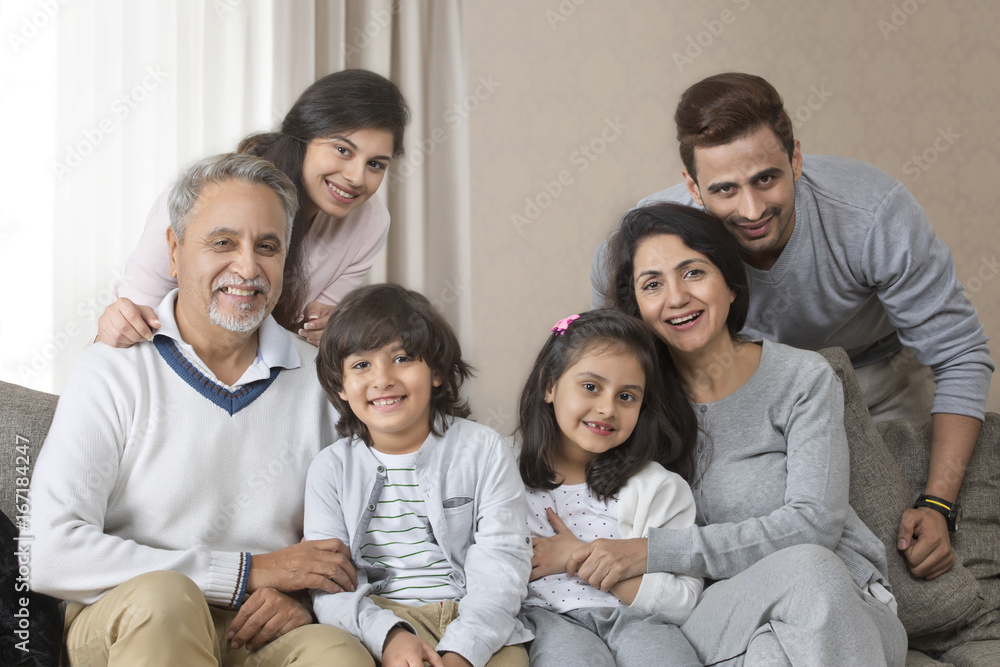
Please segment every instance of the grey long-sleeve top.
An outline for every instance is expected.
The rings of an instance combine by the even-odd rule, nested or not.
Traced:
[[[873,580],[888,586],[886,559],[883,544],[867,527],[849,505],[849,455],[843,419],[843,389],[834,371],[821,355],[764,340],[759,368],[739,390],[717,402],[694,405],[702,431],[697,454],[699,478],[692,487],[697,511],[696,525],[685,529],[652,529],[649,534],[648,571],[671,571],[718,580],[733,577],[766,556],[787,547],[807,543],[828,547],[840,557],[860,587]]]

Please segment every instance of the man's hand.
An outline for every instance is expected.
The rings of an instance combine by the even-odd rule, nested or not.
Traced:
[[[383,667],[422,667],[425,661],[429,663],[434,667],[445,667],[445,663],[435,650],[424,640],[401,627],[394,627],[388,634],[384,644],[381,663]]]
[[[306,605],[272,588],[262,588],[255,591],[243,604],[231,624],[228,635],[232,648],[239,648],[245,644],[250,651],[255,651],[266,643],[281,636],[294,629],[312,622],[311,612]]]
[[[287,592],[305,589],[315,589],[333,593],[355,590],[357,582],[356,570],[350,560],[350,550],[338,539],[304,541],[277,551],[265,554],[253,555],[246,589],[251,592],[267,587]]]
[[[95,342],[100,342],[113,347],[126,348],[145,340],[152,340],[153,335],[152,330],[160,328],[160,323],[153,309],[147,306],[136,304],[129,299],[122,297],[107,307],[98,320],[99,327]]]
[[[334,308],[335,307],[318,301],[308,303],[304,310],[305,321],[298,334],[314,345],[318,346],[327,322]]]
[[[552,574],[560,574],[567,571],[567,564],[570,554],[585,543],[576,537],[555,512],[550,508],[546,508],[546,515],[557,535],[550,537],[537,537],[532,540],[533,547],[532,566],[530,581]]]
[[[446,652],[443,656],[442,661],[445,667],[472,667],[472,663],[459,654],[454,652]]]
[[[609,592],[614,585],[622,581],[645,574],[648,554],[648,541],[645,537],[615,540],[609,539],[599,539],[581,546],[572,553],[567,563],[567,575],[577,576],[605,592]]]
[[[940,513],[930,508],[922,507],[915,509],[909,509],[904,512],[898,531],[898,549],[903,552],[913,576],[928,579],[933,579],[950,570],[955,562],[945,517]]]

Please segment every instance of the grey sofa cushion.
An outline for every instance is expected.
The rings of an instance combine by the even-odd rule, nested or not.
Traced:
[[[958,530],[951,538],[957,561],[976,577],[984,600],[983,612],[954,634],[933,634],[911,640],[911,646],[930,652],[945,652],[948,661],[957,666],[998,663],[988,661],[984,663],[974,656],[980,655],[991,656],[994,661],[1000,652],[1000,532],[1000,415],[988,412],[975,450],[967,468],[958,500],[963,507],[963,517]],[[916,495],[925,486],[931,443],[931,427],[918,428],[908,422],[891,421],[876,426]]]
[[[16,511],[17,488],[24,488],[36,461],[38,452],[50,426],[58,398],[53,395],[31,390],[10,383],[0,382],[0,442],[2,446],[0,457],[0,474],[2,478],[0,485],[0,509],[16,523],[21,513]]]
[[[943,575],[932,580],[917,579],[910,574],[905,559],[896,547],[898,523],[903,512],[911,506],[915,496],[872,421],[848,357],[840,347],[820,350],[842,379],[845,396],[845,420],[851,459],[850,502],[860,517],[885,545],[891,587],[898,604],[898,615],[911,639],[911,648],[922,648],[914,644],[913,638],[928,634],[951,633],[982,614],[984,602],[976,577],[960,563]]]

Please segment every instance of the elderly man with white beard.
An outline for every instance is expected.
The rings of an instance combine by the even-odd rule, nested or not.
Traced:
[[[247,155],[228,154],[205,159],[186,172],[170,193],[169,268],[179,285],[156,309],[161,325],[153,341],[122,349],[97,344],[81,353],[67,382],[32,479],[34,543],[31,587],[68,601],[66,644],[72,665],[319,665],[328,651],[356,648],[356,665],[372,664],[358,640],[335,628],[314,624],[303,591],[312,588],[333,592],[354,589],[357,575],[340,540],[301,542],[304,486],[308,465],[321,448],[335,439],[336,416],[316,379],[313,348],[286,331],[269,316],[282,288],[282,270],[298,200],[293,184],[269,162]]]

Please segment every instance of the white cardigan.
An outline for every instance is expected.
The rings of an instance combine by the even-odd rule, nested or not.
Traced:
[[[695,509],[693,495],[687,483],[678,475],[652,461],[628,481],[618,494],[618,526],[623,539],[647,537],[650,528],[685,529],[695,523]],[[675,625],[682,625],[691,614],[703,589],[703,580],[699,577],[661,572],[652,572],[644,574],[638,593],[630,606],[661,615]]]

